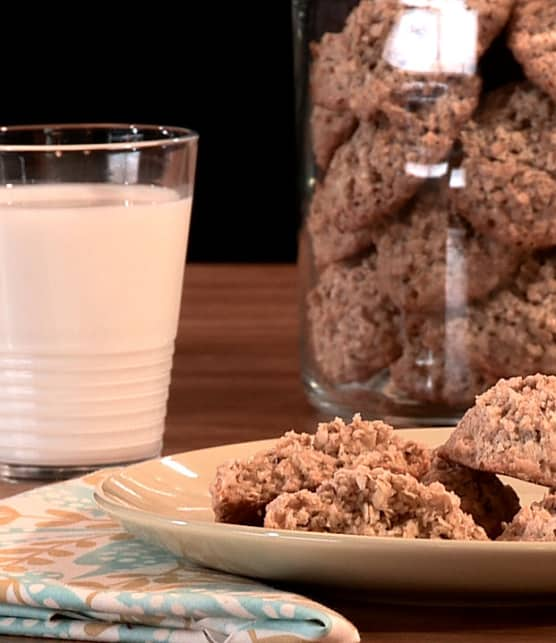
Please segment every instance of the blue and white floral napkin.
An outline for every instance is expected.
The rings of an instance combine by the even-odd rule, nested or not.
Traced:
[[[43,487],[0,502],[0,634],[98,641],[134,642],[155,641],[174,643],[294,643],[308,641],[347,643],[359,641],[356,629],[340,615],[303,597],[276,590],[252,580],[197,568],[131,536],[94,505],[92,492],[103,473],[99,472],[83,478]]]

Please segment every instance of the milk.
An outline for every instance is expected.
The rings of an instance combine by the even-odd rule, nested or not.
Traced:
[[[169,189],[146,186],[120,186],[101,184],[48,185],[0,187],[0,462],[30,465],[94,465],[128,461],[154,456],[160,452],[174,343],[176,334],[191,206],[191,198],[181,198]]]

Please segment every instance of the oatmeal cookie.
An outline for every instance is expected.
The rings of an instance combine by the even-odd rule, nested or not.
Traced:
[[[347,467],[336,472],[331,480],[326,481],[314,492],[304,491],[282,494],[267,506],[264,527],[271,528],[377,536],[390,536],[408,538],[428,538],[486,540],[487,536],[482,528],[476,525],[471,516],[461,511],[459,499],[436,481],[425,487],[409,474],[396,474],[381,468],[373,469],[360,465],[351,469]]]
[[[474,469],[511,476],[552,488],[556,487],[556,377],[537,374],[525,377],[516,377],[506,380],[501,380],[493,387],[477,398],[476,404],[468,410],[446,443],[438,449],[438,454],[442,457]]]
[[[501,534],[504,528],[503,523],[509,523],[520,509],[519,497],[509,485],[505,485],[492,473],[474,470],[445,460],[435,454],[429,471],[422,479],[423,485],[438,482],[442,483],[447,490],[453,492],[460,498],[462,511],[471,515],[476,524],[484,528],[489,538],[494,539]]]
[[[381,467],[397,473],[408,473],[418,479],[430,471],[431,455],[429,449],[412,440],[405,440],[398,435],[391,426],[380,421],[365,421],[357,413],[348,425],[342,419],[336,418],[331,422],[319,424],[314,439],[314,448],[338,459],[341,466],[352,466],[356,464],[363,464],[371,468]]]
[[[313,195],[307,220],[307,228],[311,242],[314,262],[319,270],[331,263],[354,257],[365,251],[369,252],[375,236],[375,231],[372,226],[353,231],[339,229],[335,221],[331,218],[332,214],[330,204],[325,197],[321,186],[317,186]]]
[[[463,308],[470,302],[482,299],[509,279],[517,268],[520,256],[494,239],[477,233],[462,219],[452,212],[452,208],[446,187],[439,190],[424,190],[408,206],[409,212],[400,214],[376,233],[378,283],[380,288],[398,308],[410,312],[434,311],[439,312]]]
[[[399,356],[400,352],[397,325],[397,312],[386,298],[378,292],[376,281],[376,256],[372,254],[354,263],[344,262],[328,266],[321,275],[317,284],[307,297],[307,312],[309,324],[309,333],[316,363],[326,378],[333,383],[343,383],[365,380],[386,366]]]
[[[510,47],[516,58],[521,64],[528,78],[546,92],[556,101],[556,77],[554,71],[556,67],[556,4],[550,0],[516,0],[516,4],[510,25],[508,41]]]
[[[405,315],[402,319],[402,340],[403,352],[401,357],[390,365],[390,374],[395,385],[411,398],[421,401],[439,404],[455,408],[464,408],[473,403],[476,396],[484,391],[496,381],[494,377],[477,368],[475,356],[475,339],[472,326],[466,316],[453,316],[446,318],[442,316]]]
[[[399,129],[395,129],[382,122],[360,123],[352,137],[335,152],[322,185],[322,197],[326,210],[328,219],[341,231],[356,231],[363,228],[367,228],[383,218],[395,212],[411,198],[426,177],[417,175],[414,171],[412,163],[419,164],[419,158],[413,154],[407,144],[405,131]]]
[[[556,106],[548,97],[526,82],[502,88],[492,93],[474,121],[462,133],[464,159],[462,165],[466,181],[465,186],[453,192],[453,202],[458,213],[469,220],[475,229],[498,240],[503,244],[526,250],[556,245],[555,211],[556,207],[556,156],[553,151],[556,140]]]
[[[325,172],[335,151],[338,147],[350,138],[357,125],[357,121],[350,111],[346,111],[340,112],[331,110],[315,105],[312,112],[311,117],[312,146],[316,164]]]
[[[473,73],[476,60],[474,42],[466,51],[460,46],[462,59],[456,69],[446,67],[440,51],[416,71],[407,62],[407,36],[425,28],[430,30],[424,37],[437,43],[441,22],[445,27],[450,12],[459,7],[411,8],[396,0],[362,0],[348,17],[344,30],[338,34],[326,34],[318,45],[314,45],[311,85],[314,102],[330,109],[340,110],[349,108],[359,117],[369,121],[381,110],[391,111],[401,117],[407,126],[412,125],[413,133],[426,129],[431,133],[439,130],[451,138],[475,109],[481,82]],[[469,0],[468,7],[477,11],[479,20],[479,54],[487,48],[491,41],[502,29],[508,18],[513,0]],[[414,47],[422,47],[422,42],[416,42]]]
[[[396,435],[392,427],[380,421],[371,422],[362,420],[357,414],[348,425],[339,418],[327,423],[320,423],[315,434],[288,432],[269,449],[244,460],[237,460],[221,465],[211,486],[211,495],[216,521],[260,525],[266,504],[281,493],[305,489],[314,490],[339,468],[363,461],[401,473],[409,473],[417,477],[424,475],[430,468],[430,453],[426,448],[413,441],[403,439]]]
[[[313,103],[332,111],[349,111],[349,90],[351,58],[347,40],[343,32],[341,33],[325,33],[320,42],[311,44],[312,61],[310,79],[310,87]]]
[[[556,495],[553,492],[545,497],[542,501],[533,503],[530,507],[523,508],[505,528],[498,540],[505,541],[556,541]]]
[[[315,489],[326,479],[332,476],[338,465],[337,458],[313,448],[313,436],[303,433],[287,432],[271,449],[257,454],[243,461],[233,461],[219,466],[210,489],[213,509],[216,521],[221,522],[252,525],[261,525],[266,504],[282,492],[304,489]]]
[[[469,314],[474,336],[475,348],[473,355],[476,364],[484,371],[498,377],[508,377],[518,374],[541,372],[556,373],[556,256],[552,253],[528,259],[522,265],[513,284],[494,294],[490,299],[479,306],[470,309]]]

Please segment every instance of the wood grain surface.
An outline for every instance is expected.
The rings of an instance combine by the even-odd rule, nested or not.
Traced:
[[[194,265],[187,266],[180,323],[171,389],[165,445],[165,452],[170,453],[229,443],[275,437],[288,429],[311,430],[322,416],[307,403],[301,383],[298,356],[297,296],[295,267],[288,265]],[[289,587],[325,603],[345,615],[359,628],[363,643],[384,643],[418,642],[427,643],[524,643],[556,641],[556,596],[553,605],[543,605],[533,599],[522,605],[489,605],[478,600],[473,606],[461,604],[447,606],[437,599],[419,603],[422,597],[410,596],[392,599],[381,595],[351,596],[344,589],[298,588]],[[0,499],[32,487],[32,483],[9,483],[0,481]],[[17,642],[25,639],[0,636],[0,642]]]

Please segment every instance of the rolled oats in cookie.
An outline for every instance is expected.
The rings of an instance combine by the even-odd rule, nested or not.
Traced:
[[[504,523],[510,523],[520,508],[519,498],[511,486],[505,485],[492,473],[474,470],[468,467],[447,461],[435,454],[430,469],[422,479],[423,484],[438,482],[442,483],[447,490],[452,492],[460,498],[462,511],[472,516],[476,524],[483,527],[490,539],[494,539],[500,535],[504,528]]]
[[[535,502],[529,507],[524,507],[505,528],[498,540],[503,541],[548,541],[552,542],[556,541],[556,495],[553,493],[546,495],[540,502]]]
[[[307,310],[310,337],[316,364],[328,381],[336,383],[345,383],[353,381],[363,381],[390,364],[400,353],[396,311],[385,297],[378,292],[376,281],[376,256],[372,253],[357,262],[346,262],[330,265],[320,276],[317,284],[307,297]]]
[[[390,374],[395,385],[406,395],[413,399],[459,409],[466,407],[474,402],[476,396],[495,383],[496,378],[477,366],[477,361],[474,357],[476,340],[473,328],[467,316],[455,316],[410,314],[402,316],[402,343],[403,351],[401,357],[390,365]]]
[[[348,45],[343,33],[325,33],[320,43],[314,43],[311,48],[312,58],[310,86],[313,103],[332,111],[345,111],[349,109],[350,56]]]
[[[553,151],[556,141],[556,106],[549,97],[526,82],[502,88],[492,93],[472,123],[462,133],[464,159],[462,165],[465,181],[461,188],[453,191],[453,200],[456,211],[468,220],[479,231],[498,240],[502,244],[525,250],[548,247],[556,244],[555,210],[556,206],[556,156]]]
[[[226,463],[218,467],[215,478],[210,487],[213,510],[217,521],[231,523],[257,525],[262,524],[265,505],[275,497],[284,491],[297,491],[301,489],[316,489],[323,480],[331,476],[338,466],[336,458],[313,448],[313,436],[303,433],[288,432],[271,448],[242,461],[238,460]]]
[[[320,196],[324,203],[328,219],[341,231],[356,231],[367,228],[384,218],[393,214],[410,199],[425,179],[411,171],[412,164],[418,164],[422,159],[406,145],[405,133],[401,130],[392,128],[385,122],[379,123],[361,123],[351,138],[336,150],[322,184]]]
[[[339,146],[349,139],[356,127],[357,123],[356,119],[350,111],[333,111],[316,105],[312,112],[311,118],[312,146],[315,159],[318,166],[325,172],[335,151]]]
[[[377,467],[382,467],[397,473],[407,473],[419,479],[430,470],[431,455],[429,449],[412,440],[406,440],[397,435],[392,426],[380,421],[364,421],[359,414],[355,414],[351,422],[347,424],[339,417],[330,422],[319,424],[314,439],[314,448],[322,451],[327,454],[337,458],[342,466],[351,466],[355,464],[364,464],[372,468]]]
[[[454,136],[476,106],[480,84],[474,73],[478,53],[482,53],[505,25],[511,9],[512,0],[471,0],[466,4],[456,2],[442,6],[437,3],[413,7],[398,0],[362,0],[349,15],[344,30],[339,34],[325,34],[320,43],[314,46],[311,88],[314,102],[330,109],[345,109],[348,105],[357,116],[368,121],[391,103],[400,105],[400,96],[405,95],[415,97],[405,104],[406,122],[433,121],[449,136]],[[447,55],[445,42],[440,45],[442,33],[458,22],[458,57],[453,50]],[[422,50],[425,41],[435,44],[435,50]],[[416,49],[421,49],[421,56],[414,56]],[[411,111],[422,112],[411,117]],[[418,102],[421,110],[414,110]]]
[[[556,255],[552,252],[532,257],[523,263],[513,283],[497,292],[486,302],[470,310],[470,322],[474,338],[473,362],[496,377],[509,377],[516,374],[537,372],[556,373]]]
[[[467,23],[465,17],[476,20],[469,8],[479,11],[479,39],[487,43],[502,28],[507,18],[510,4],[509,0],[475,0],[470,8],[457,3],[440,7],[437,2],[434,6],[411,7],[398,0],[362,0],[349,15],[344,30],[338,34],[325,34],[320,43],[314,46],[311,82],[312,99],[315,104],[336,111],[348,110],[361,120],[372,122],[381,114],[386,115],[393,125],[405,132],[406,146],[411,146],[420,163],[437,163],[445,157],[462,126],[468,121],[477,105],[481,86],[480,79],[475,73],[477,27],[471,23],[467,53],[461,45],[461,33]],[[412,34],[424,29],[421,38],[436,43],[448,24],[462,17],[450,16],[455,9],[465,16],[458,26],[460,41],[457,48],[463,59],[454,66],[454,52],[450,52],[451,67],[446,60],[443,67],[441,51],[429,56],[408,56],[408,47],[423,47],[422,42],[412,42]],[[415,68],[406,63],[413,59],[421,61]]]
[[[343,110],[349,107],[350,95],[354,74],[361,73],[360,68],[372,71],[380,60],[385,42],[394,24],[399,8],[399,0],[362,0],[351,12],[342,33],[325,33],[319,43],[312,44],[312,61],[310,84],[312,99],[314,103],[332,110]]]
[[[400,473],[409,473],[420,478],[430,469],[430,453],[426,448],[411,440],[404,440],[396,435],[392,427],[380,421],[365,421],[357,413],[349,424],[339,418],[319,424],[314,435],[290,431],[277,441],[275,445],[244,460],[238,460],[223,464],[218,469],[210,490],[216,521],[255,525],[261,524],[265,506],[280,493],[315,489],[324,480],[331,477],[337,469],[363,461]]]
[[[516,58],[521,64],[528,78],[556,101],[556,76],[554,72],[556,68],[556,4],[551,0],[516,0],[515,7],[509,30],[508,43]]]
[[[552,488],[556,488],[556,377],[539,374],[502,380],[493,387],[477,398],[475,405],[467,411],[446,443],[438,449],[438,454],[442,457],[477,470],[507,475]]]
[[[399,309],[410,312],[462,310],[471,302],[482,299],[509,280],[517,268],[520,257],[519,253],[490,237],[477,233],[468,223],[453,212],[448,190],[443,186],[421,190],[405,210],[378,230],[376,234],[378,284],[380,288]]]
[[[344,468],[337,471],[331,479],[326,481],[314,492],[283,493],[267,506],[264,527],[275,529],[288,529],[373,536],[387,536],[407,538],[432,538],[456,540],[486,540],[487,536],[482,528],[476,525],[471,516],[462,511],[457,496],[447,491],[441,483],[434,482],[427,486],[420,483],[409,474],[396,474],[381,468],[372,469],[359,464],[353,468]]]
[[[338,262],[345,259],[350,259],[364,252],[370,252],[375,236],[375,229],[371,226],[354,231],[341,230],[334,219],[333,209],[321,186],[317,185],[314,191],[307,220],[307,229],[311,243],[312,253],[315,265],[319,270],[334,262]]]

